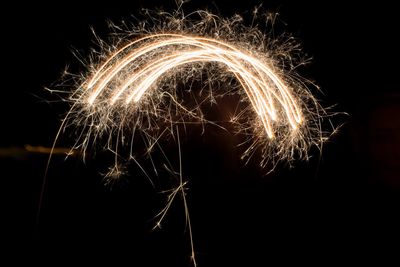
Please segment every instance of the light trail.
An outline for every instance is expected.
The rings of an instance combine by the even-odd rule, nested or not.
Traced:
[[[313,145],[320,147],[331,131],[322,132],[323,120],[328,115],[311,93],[308,87],[318,87],[313,83],[299,76],[296,68],[305,62],[297,43],[285,35],[282,39],[271,36],[254,26],[245,26],[241,17],[237,15],[230,18],[222,18],[206,11],[198,10],[186,16],[180,6],[175,13],[147,11],[145,19],[129,26],[125,31],[118,26],[114,28],[123,32],[109,46],[99,40],[101,50],[94,53],[87,67],[87,73],[71,76],[74,88],[67,100],[71,102],[71,108],[64,118],[55,140],[50,154],[58,152],[55,147],[57,140],[66,128],[73,127],[77,135],[76,141],[71,151],[80,150],[84,159],[89,146],[104,140],[102,147],[114,154],[113,163],[105,177],[109,186],[125,172],[124,163],[134,162],[153,185],[150,170],[158,177],[158,166],[163,166],[178,182],[175,188],[164,191],[169,193],[167,204],[157,216],[159,228],[177,194],[181,195],[184,204],[194,267],[196,264],[194,244],[185,190],[189,181],[183,179],[179,128],[184,129],[190,124],[212,124],[225,130],[224,122],[232,122],[243,139],[237,146],[246,146],[241,157],[248,162],[257,150],[260,154],[260,166],[272,171],[280,160],[308,159],[308,148]],[[219,104],[216,98],[226,95],[240,96],[233,101],[238,101],[231,117],[221,121],[209,121],[203,114],[204,103]],[[179,171],[175,171],[169,157],[171,152],[164,151],[162,140],[169,137],[177,141],[179,156]],[[139,163],[142,155],[152,163],[146,168]],[[152,159],[153,150],[157,150],[163,164]],[[186,96],[193,97],[194,102],[184,103]],[[182,93],[177,91],[182,83],[185,87]],[[209,88],[209,95],[202,94],[204,88]],[[201,82],[192,87],[188,81]],[[41,203],[44,190],[43,181],[41,197]],[[276,20],[267,15],[267,19]]]
[[[127,44],[111,55],[104,64],[100,66],[89,81],[84,86],[88,92],[86,101],[91,106],[96,104],[96,100],[105,92],[109,92],[107,96],[110,107],[118,102],[126,104],[138,103],[146,92],[155,93],[151,89],[162,77],[170,75],[170,72],[183,65],[204,62],[216,62],[226,67],[226,71],[232,73],[240,83],[249,99],[254,109],[262,123],[269,138],[274,138],[274,131],[271,121],[284,120],[295,130],[302,121],[302,115],[292,90],[279,76],[272,67],[258,59],[249,52],[219,40],[209,38],[175,34],[153,34]],[[284,113],[285,118],[278,118],[279,113]],[[124,73],[124,77],[121,81],[120,73]],[[118,85],[112,83],[118,79]]]

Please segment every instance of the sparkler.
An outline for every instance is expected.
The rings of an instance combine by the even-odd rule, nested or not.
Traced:
[[[78,79],[76,88],[70,96],[71,108],[63,121],[56,139],[64,129],[71,125],[79,126],[82,130],[79,134],[74,148],[86,151],[87,147],[107,135],[107,148],[115,154],[115,164],[106,177],[116,177],[122,173],[119,162],[122,151],[129,147],[129,158],[138,164],[145,175],[149,177],[147,171],[138,163],[133,143],[136,133],[140,133],[146,146],[146,154],[150,155],[154,148],[158,148],[169,162],[159,143],[160,139],[169,133],[178,138],[179,156],[181,160],[178,125],[190,122],[219,124],[205,119],[201,110],[206,102],[215,103],[217,98],[229,94],[238,96],[241,107],[230,119],[237,127],[238,131],[248,137],[244,143],[249,144],[243,156],[249,158],[261,147],[261,166],[265,167],[269,160],[281,159],[307,158],[307,148],[313,144],[321,144],[325,139],[321,130],[321,118],[325,113],[308,89],[312,83],[298,76],[295,71],[296,67],[304,63],[295,56],[299,46],[290,38],[272,38],[255,27],[245,27],[240,16],[224,19],[205,11],[197,11],[186,16],[180,8],[173,14],[162,12],[155,14],[147,12],[150,19],[133,26],[123,35],[118,35],[116,44],[105,49],[94,58],[88,67],[88,72]],[[159,214],[158,225],[164,218],[176,194],[181,193],[183,198],[188,219],[193,260],[195,265],[193,241],[184,189],[186,183],[182,177],[182,168],[180,160],[179,185],[171,191],[167,207]],[[185,93],[178,90],[182,84],[192,96],[201,95],[205,85],[209,86],[208,95],[194,105],[184,104]],[[195,93],[189,84],[200,80],[201,93]],[[150,157],[156,175],[157,170]],[[169,169],[174,173],[170,163]]]
[[[294,131],[302,120],[300,110],[289,88],[268,65],[258,60],[253,56],[249,55],[233,46],[214,39],[173,34],[154,34],[130,43],[112,55],[99,69],[89,81],[86,87],[90,92],[87,101],[89,105],[94,105],[96,100],[102,92],[107,90],[108,84],[125,68],[131,64],[135,65],[129,69],[130,74],[123,80],[121,85],[110,88],[114,92],[109,93],[109,105],[114,105],[122,96],[125,105],[138,103],[146,92],[161,77],[172,70],[184,64],[189,64],[197,62],[216,62],[226,65],[227,71],[232,72],[242,86],[261,121],[267,134],[272,139],[274,135],[271,122],[277,120],[277,114],[283,109],[287,120]],[[126,55],[120,58],[117,57],[130,47],[135,47]],[[146,57],[144,62],[139,59]]]
[[[154,13],[147,11],[148,19],[130,27],[126,32],[118,35],[114,45],[108,47],[100,40],[104,50],[96,54],[88,65],[88,72],[81,75],[76,82],[76,88],[69,98],[72,104],[71,110],[64,120],[62,128],[72,125],[80,126],[82,130],[74,147],[84,151],[103,136],[107,136],[107,148],[116,154],[115,171],[118,165],[117,155],[138,131],[146,139],[149,153],[161,137],[174,132],[173,125],[191,122],[220,124],[207,121],[202,111],[206,102],[216,103],[216,99],[225,95],[238,95],[240,105],[230,119],[241,133],[248,137],[244,143],[249,145],[242,156],[249,159],[260,146],[262,157],[261,166],[265,167],[270,160],[282,159],[307,158],[308,147],[313,144],[320,144],[324,139],[320,126],[321,118],[325,113],[308,89],[312,83],[296,74],[295,69],[305,62],[298,56],[299,46],[292,38],[272,38],[255,27],[245,27],[239,15],[228,19],[221,18],[209,12],[199,10],[186,16],[180,7],[174,14],[163,12]],[[177,90],[183,86],[196,100],[196,105],[185,105],[185,91]],[[197,93],[187,84],[200,81],[201,92]],[[209,86],[207,98],[202,93],[205,86]],[[134,149],[131,142],[129,158],[133,158]],[[267,21],[274,21],[275,17],[268,17]]]

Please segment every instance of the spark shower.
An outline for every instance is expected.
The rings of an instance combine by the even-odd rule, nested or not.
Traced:
[[[253,11],[252,24],[248,27],[240,15],[224,18],[203,10],[185,14],[181,8],[174,12],[154,11],[145,10],[143,19],[128,25],[112,25],[113,37],[108,42],[98,39],[100,49],[94,51],[88,59],[80,59],[85,65],[85,72],[68,76],[74,83],[63,82],[62,86],[69,95],[62,100],[69,102],[71,108],[64,118],[55,142],[59,139],[62,132],[72,128],[77,133],[74,148],[83,151],[84,156],[89,147],[98,144],[115,154],[115,161],[106,177],[115,178],[122,174],[121,158],[137,163],[145,175],[151,180],[148,170],[140,166],[134,140],[141,139],[146,147],[145,153],[155,167],[163,164],[152,161],[151,154],[155,148],[160,150],[168,163],[168,154],[161,147],[159,140],[171,138],[177,141],[180,160],[181,156],[179,127],[191,124],[211,124],[223,128],[218,121],[208,121],[203,111],[210,105],[217,105],[223,96],[236,96],[237,108],[227,120],[233,124],[238,134],[246,138],[242,145],[247,147],[241,157],[250,160],[255,153],[261,154],[260,168],[272,169],[279,160],[307,159],[309,147],[313,145],[320,146],[327,137],[321,128],[323,118],[328,116],[310,92],[317,87],[312,82],[298,75],[296,69],[307,61],[303,58],[298,41],[287,35],[275,36],[262,28],[271,27],[276,15],[267,14],[262,15],[257,8]],[[194,244],[188,206],[185,198],[187,182],[183,177],[181,159],[178,173],[169,165],[172,176],[178,174],[178,184],[170,190],[167,205],[158,215],[157,227],[164,218],[176,195],[181,194],[188,223],[193,262],[196,266]]]

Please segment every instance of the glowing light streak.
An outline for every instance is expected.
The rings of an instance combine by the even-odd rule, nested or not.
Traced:
[[[234,16],[229,19],[221,18],[206,11],[197,11],[185,16],[180,8],[174,13],[161,12],[156,15],[150,12],[144,21],[130,28],[109,47],[100,41],[102,49],[87,66],[90,72],[74,82],[74,89],[68,100],[72,102],[70,111],[65,116],[50,152],[49,163],[52,153],[57,153],[56,142],[61,133],[70,126],[81,127],[82,131],[78,132],[76,142],[71,152],[78,148],[85,158],[87,147],[106,137],[105,148],[115,154],[113,165],[105,176],[112,183],[124,173],[124,166],[119,161],[133,160],[153,185],[148,169],[141,166],[134,150],[134,139],[140,135],[155,175],[158,175],[156,164],[151,155],[153,149],[158,149],[165,161],[164,168],[180,182],[174,189],[169,190],[168,203],[157,216],[159,227],[177,194],[181,195],[185,209],[194,266],[196,265],[192,232],[185,190],[187,182],[183,180],[179,124],[198,123],[202,125],[209,123],[224,129],[218,122],[209,121],[203,117],[202,104],[207,102],[216,103],[215,97],[230,94],[239,96],[239,103],[230,120],[246,140],[240,143],[248,145],[242,156],[248,161],[259,147],[261,158],[260,166],[265,167],[271,158],[272,170],[280,159],[308,158],[307,151],[312,144],[321,145],[326,139],[322,130],[322,118],[327,115],[308,89],[308,85],[316,85],[296,75],[295,67],[303,63],[302,59],[292,55],[293,50],[297,51],[297,45],[284,39],[282,44],[256,28],[244,26],[240,16]],[[187,106],[177,98],[186,94],[178,94],[179,81],[186,83],[190,80],[201,81],[201,86],[209,85],[209,95],[193,94],[195,103]],[[177,140],[179,155],[179,172],[175,171],[159,141],[168,135]],[[125,144],[130,144],[129,156],[124,158],[124,148]],[[128,35],[131,40],[118,49],[121,43]],[[200,74],[207,73],[207,80],[203,81]],[[142,36],[134,41],[129,36]],[[41,199],[44,191],[43,183]]]
[[[85,86],[89,93],[87,99],[88,105],[95,105],[96,100],[103,92],[108,90],[113,80],[117,79],[120,72],[126,71],[125,68],[129,68],[128,73],[120,83],[121,85],[112,87],[109,102],[113,106],[122,96],[125,100],[125,104],[136,103],[140,101],[145,93],[161,78],[182,65],[203,62],[217,62],[227,67],[226,71],[233,73],[244,89],[255,111],[258,115],[264,127],[265,131],[270,138],[274,138],[274,131],[271,122],[278,120],[279,109],[283,110],[289,125],[295,130],[302,121],[302,115],[292,91],[267,63],[261,61],[248,52],[218,40],[201,37],[188,36],[176,34],[153,34],[127,44],[110,56],[107,60],[95,73]],[[141,59],[146,56],[146,61]],[[125,55],[126,50],[130,50]]]

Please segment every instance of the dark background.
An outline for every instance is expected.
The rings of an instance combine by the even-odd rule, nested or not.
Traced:
[[[301,70],[306,77],[313,78],[323,90],[322,105],[337,104],[335,111],[347,112],[349,116],[342,116],[334,122],[343,125],[338,133],[327,142],[320,158],[318,151],[312,150],[315,156],[308,162],[295,162],[292,169],[282,164],[268,177],[256,164],[245,165],[239,160],[234,136],[211,128],[204,136],[191,135],[183,138],[184,174],[189,180],[188,202],[191,212],[198,266],[226,266],[234,264],[245,266],[271,266],[277,259],[283,266],[286,262],[327,264],[331,263],[385,261],[398,254],[400,171],[400,93],[398,81],[398,15],[393,1],[364,1],[372,3],[349,3],[345,1],[267,1],[263,5],[265,9],[278,12],[286,30],[302,41],[305,53],[313,58],[312,63]],[[41,3],[27,4],[15,1],[1,9],[2,63],[0,154],[0,188],[4,206],[1,219],[5,225],[1,230],[5,247],[17,254],[12,260],[28,260],[57,265],[62,262],[81,263],[96,263],[110,261],[114,265],[125,262],[124,266],[188,266],[190,251],[188,237],[185,233],[183,211],[180,200],[173,206],[161,230],[150,231],[154,223],[151,219],[163,205],[166,197],[152,188],[143,176],[133,168],[117,186],[105,187],[100,172],[105,171],[99,159],[89,159],[85,165],[78,156],[65,161],[61,156],[54,157],[47,180],[39,225],[36,221],[40,191],[48,155],[23,153],[23,145],[51,146],[66,106],[61,103],[49,103],[43,99],[53,99],[42,89],[57,80],[67,64],[80,70],[70,50],[74,47],[85,54],[93,44],[91,25],[102,38],[107,38],[106,20],[119,21],[137,13],[140,7],[155,7],[174,8],[174,1],[148,1],[119,1],[80,3],[68,1],[49,4]],[[262,1],[191,1],[186,9],[209,8],[227,16],[251,10]],[[68,137],[60,145],[69,146]]]

